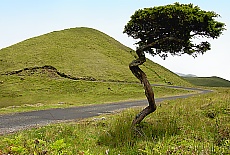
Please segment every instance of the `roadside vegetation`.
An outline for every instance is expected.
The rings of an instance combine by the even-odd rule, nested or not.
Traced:
[[[211,93],[192,97],[185,99],[180,99],[162,102],[156,111],[145,119],[140,125],[135,128],[130,128],[133,119],[139,108],[126,110],[112,115],[105,115],[80,121],[80,122],[63,123],[30,129],[12,134],[0,136],[0,154],[77,154],[81,155],[108,154],[150,155],[155,154],[229,154],[230,146],[230,109],[229,105],[230,101],[230,89],[220,88]]]

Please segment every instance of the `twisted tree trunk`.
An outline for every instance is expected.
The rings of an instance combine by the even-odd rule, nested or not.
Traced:
[[[145,94],[147,98],[149,105],[138,114],[136,116],[132,123],[132,127],[133,126],[140,123],[145,117],[156,110],[156,106],[155,102],[154,93],[152,88],[148,80],[146,75],[139,67],[139,65],[142,65],[146,60],[145,55],[143,51],[143,49],[140,49],[136,51],[137,55],[138,55],[138,59],[135,60],[130,63],[129,67],[132,72],[141,82],[142,83],[145,90]]]

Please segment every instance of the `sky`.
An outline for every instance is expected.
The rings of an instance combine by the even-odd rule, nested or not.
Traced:
[[[183,3],[192,3],[199,6],[203,10],[217,12],[221,17],[216,20],[226,23],[226,30],[218,39],[212,40],[208,40],[211,44],[211,50],[206,52],[204,55],[200,55],[196,58],[187,55],[177,56],[169,56],[166,60],[162,60],[158,55],[154,57],[147,55],[148,58],[174,72],[186,74],[193,74],[200,77],[215,76],[221,77],[230,81],[230,54],[229,50],[230,38],[230,0],[176,0],[178,1],[170,0],[112,0],[114,1],[106,0],[39,0],[35,1],[29,0],[0,0],[0,19],[1,23],[0,30],[0,49],[7,47],[27,39],[54,31],[77,27],[88,27],[96,29],[105,33],[112,37],[121,43],[133,49],[136,49],[135,44],[136,40],[135,40],[123,33],[124,26],[130,19],[130,17],[136,10],[151,7],[172,4],[176,2]]]

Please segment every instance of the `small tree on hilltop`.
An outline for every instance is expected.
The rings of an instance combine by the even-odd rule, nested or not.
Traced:
[[[129,67],[132,72],[143,84],[145,91],[145,93],[149,103],[149,106],[142,110],[136,117],[133,121],[132,125],[138,124],[149,114],[155,111],[156,107],[154,95],[151,85],[147,79],[146,75],[138,66],[143,64],[146,60],[145,53],[149,53],[153,56],[158,55],[164,59],[169,55],[167,54],[176,55],[188,54],[195,57],[199,54],[202,54],[211,49],[210,43],[207,41],[201,41],[199,44],[195,43],[193,39],[201,37],[204,38],[211,38],[215,39],[219,37],[225,29],[225,24],[215,20],[219,15],[212,11],[206,11],[202,10],[197,6],[192,5],[194,4],[183,4],[176,3],[164,6],[160,6],[151,8],[146,8],[138,10],[132,15],[130,20],[125,27],[124,31],[127,35],[139,40],[136,44],[138,45],[136,52],[138,58],[130,63]]]

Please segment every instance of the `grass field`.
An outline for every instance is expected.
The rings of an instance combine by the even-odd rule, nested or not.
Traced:
[[[223,79],[219,77],[184,77],[184,79],[197,86],[201,86],[214,87],[230,87],[230,81]]]
[[[150,115],[137,127],[131,129],[131,121],[140,109],[131,109],[112,115],[105,115],[77,122],[65,123],[36,128],[4,136],[0,136],[0,153],[5,154],[74,154],[80,155],[84,154],[88,155],[109,154],[115,155],[120,154],[136,155],[169,154],[230,154],[230,109],[229,105],[230,101],[230,89],[225,89],[216,89],[215,92],[204,95],[197,96],[186,99],[181,99],[163,102],[156,112]]]
[[[31,76],[20,76],[16,75],[6,76],[1,76],[0,80],[4,81],[0,86],[0,113],[17,112],[33,110],[38,110],[52,108],[63,108],[67,107],[94,104],[114,102],[118,101],[131,100],[144,99],[145,97],[144,91],[142,85],[133,83],[105,82],[90,81],[78,80],[72,80],[60,77],[55,77],[50,78],[48,74],[41,74],[36,72]],[[190,93],[192,92],[190,91],[176,89],[173,89],[162,87],[154,87],[156,97],[160,97],[165,96]]]

